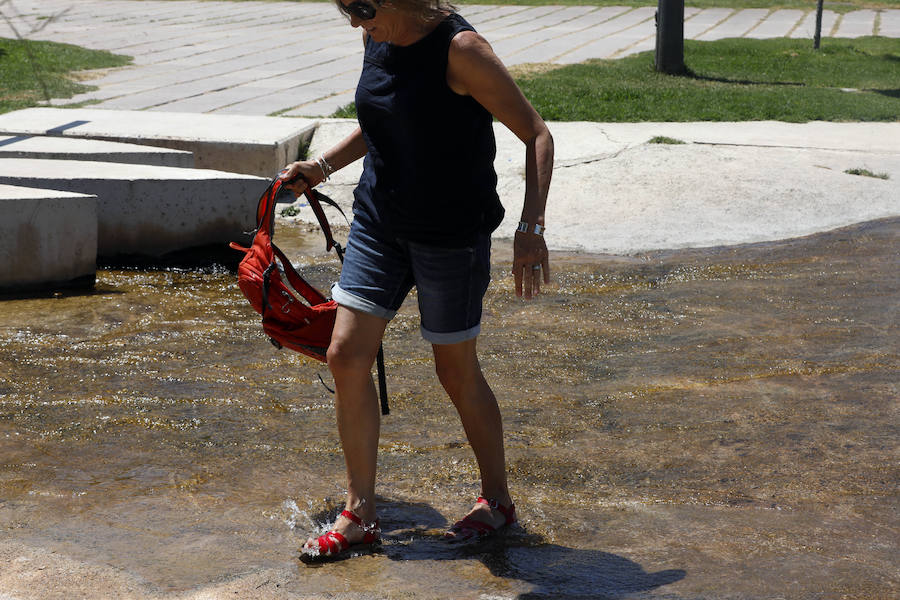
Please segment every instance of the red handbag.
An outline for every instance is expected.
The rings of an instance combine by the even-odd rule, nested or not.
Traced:
[[[229,246],[246,254],[238,265],[238,285],[252,306],[262,317],[263,330],[273,344],[280,349],[286,347],[324,362],[334,326],[337,307],[337,302],[328,299],[310,284],[295,270],[290,261],[274,243],[274,212],[277,198],[284,182],[276,177],[261,196],[256,211],[258,226],[249,249],[233,242]],[[334,249],[343,262],[343,249],[334,239],[320,201],[341,209],[332,199],[308,187],[305,194],[326,238],[326,251]],[[389,414],[384,367],[383,349],[379,348],[377,359],[379,387],[382,413]]]
[[[272,241],[274,230],[274,210],[282,182],[275,178],[260,198],[257,209],[257,220],[258,226],[249,249],[232,242],[231,247],[246,254],[238,266],[238,283],[241,290],[256,311],[262,315],[263,330],[277,348],[286,347],[324,362],[334,324],[337,305],[333,300],[329,300],[300,276],[283,253]],[[307,196],[312,204],[315,192],[307,192]]]

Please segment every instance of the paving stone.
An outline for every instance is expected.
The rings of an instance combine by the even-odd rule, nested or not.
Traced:
[[[767,9],[748,9],[746,10],[740,10],[731,15],[727,20],[706,31],[703,35],[694,38],[698,40],[712,40],[742,37],[762,20],[769,12]]]
[[[635,28],[642,27],[638,32],[646,32],[648,27],[652,28],[655,9],[651,7],[643,7],[635,9],[603,23],[596,28],[597,39],[560,56],[555,60],[562,64],[568,64],[580,62],[592,58],[609,56],[633,43],[635,34],[645,38],[647,33],[640,34],[635,32]]]
[[[602,7],[566,24],[571,29],[559,35],[514,53],[510,53],[508,57],[512,64],[538,62],[553,62],[573,49],[595,41],[605,33],[610,28],[602,28],[601,25],[632,10],[626,7]],[[604,55],[596,58],[605,58]]]
[[[802,38],[813,39],[815,31],[816,10],[808,12],[796,29],[791,33],[789,37],[794,38]],[[826,37],[832,35],[832,31],[837,19],[837,14],[828,10],[823,10],[822,19],[821,36]]]
[[[886,10],[881,12],[880,26],[878,31],[878,35],[889,37],[900,37],[900,10]]]
[[[713,28],[727,19],[735,12],[733,9],[721,8],[712,8],[703,10],[694,15],[685,21],[684,26],[684,35],[685,39],[697,39],[709,30]]]
[[[838,24],[837,30],[833,33],[833,37],[838,37],[853,38],[873,35],[875,22],[877,13],[872,10],[859,10],[845,14]]]
[[[774,11],[754,29],[745,36],[749,38],[761,39],[781,37],[786,37],[801,20],[805,13],[799,10],[791,10],[786,9]]]

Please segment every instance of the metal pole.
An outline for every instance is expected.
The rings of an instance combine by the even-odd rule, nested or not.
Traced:
[[[656,17],[657,30],[655,64],[656,71],[670,74],[681,74],[685,73],[684,54],[684,0],[658,0],[658,9]]]
[[[816,21],[814,39],[814,49],[819,49],[820,45],[821,35],[822,18],[823,8],[823,0],[817,0],[817,6]]]

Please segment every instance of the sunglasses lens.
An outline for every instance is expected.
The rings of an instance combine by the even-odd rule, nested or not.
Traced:
[[[373,5],[364,2],[356,1],[348,5],[342,5],[344,10],[347,14],[355,16],[362,20],[369,20],[375,17],[376,9]]]

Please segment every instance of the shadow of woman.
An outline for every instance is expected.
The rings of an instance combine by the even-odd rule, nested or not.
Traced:
[[[648,591],[684,579],[686,571],[679,569],[648,572],[637,563],[627,558],[599,550],[570,548],[545,542],[541,536],[529,533],[519,525],[487,540],[456,544],[443,540],[442,535],[448,524],[442,515],[427,504],[381,500],[380,505],[384,552],[388,559],[398,561],[476,559],[483,563],[495,577],[520,580],[533,586],[532,590],[519,596],[520,600],[548,598],[611,600],[635,593]]]

